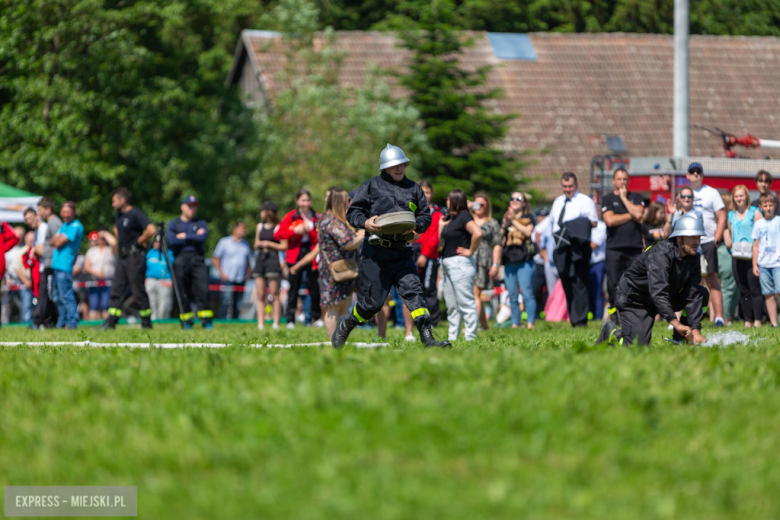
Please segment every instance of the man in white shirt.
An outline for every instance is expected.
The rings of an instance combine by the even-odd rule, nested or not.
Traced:
[[[561,184],[563,195],[556,198],[552,206],[550,218],[553,224],[553,239],[555,243],[555,261],[567,301],[567,308],[572,326],[587,326],[589,298],[589,280],[591,251],[589,238],[590,228],[582,238],[583,227],[595,227],[598,221],[595,204],[591,198],[579,192],[577,178],[574,173],[566,172],[561,176]]]
[[[687,178],[693,191],[694,197],[694,207],[702,216],[706,235],[701,237],[701,253],[707,264],[707,274],[702,276],[710,290],[710,300],[715,316],[715,326],[723,326],[723,300],[721,284],[718,274],[718,264],[717,245],[722,241],[727,219],[724,203],[718,191],[713,188],[703,184],[703,166],[695,161],[688,168]]]

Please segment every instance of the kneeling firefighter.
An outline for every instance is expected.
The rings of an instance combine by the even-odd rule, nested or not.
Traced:
[[[695,344],[707,341],[701,334],[701,320],[709,300],[709,292],[701,286],[701,269],[700,256],[697,251],[700,244],[700,237],[705,235],[703,222],[692,215],[686,215],[678,221],[669,239],[658,242],[644,251],[620,279],[614,296],[620,325],[620,331],[611,319],[603,322],[597,343],[616,342],[629,346],[635,342],[640,345],[648,345],[652,337],[652,330],[657,313],[672,326],[674,341],[687,340]],[[683,311],[679,322],[674,311]]]
[[[420,186],[405,176],[406,165],[411,162],[400,148],[389,144],[380,154],[380,175],[367,181],[358,189],[345,217],[355,229],[364,229],[373,235],[363,243],[361,254],[360,273],[363,286],[360,299],[349,314],[340,317],[332,339],[333,348],[342,348],[354,327],[367,322],[380,311],[392,287],[396,287],[404,303],[409,310],[425,347],[451,347],[449,342],[436,340],[433,335],[430,314],[425,304],[424,293],[409,241],[413,239],[413,233],[423,233],[431,226],[432,219],[427,200]],[[382,227],[377,224],[377,217],[398,212],[408,212],[414,216],[414,227],[401,234],[391,235],[382,233]]]
[[[180,206],[182,216],[169,222],[167,230],[167,238],[169,246],[174,255],[174,272],[181,299],[180,317],[182,328],[190,330],[193,326],[193,314],[191,308],[191,301],[198,306],[198,317],[205,329],[213,328],[212,322],[213,312],[209,307],[208,273],[204,258],[204,244],[208,237],[208,227],[205,221],[196,219],[199,203],[195,196],[190,195],[184,198]]]

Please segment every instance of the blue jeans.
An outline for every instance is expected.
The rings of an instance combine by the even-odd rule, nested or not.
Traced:
[[[55,287],[56,291],[55,296],[55,300],[59,314],[57,324],[57,328],[62,328],[66,326],[72,329],[77,328],[79,320],[77,302],[73,288],[72,273],[61,271],[55,269],[54,273]]]
[[[533,293],[533,282],[536,270],[534,261],[530,260],[526,262],[510,263],[505,264],[505,283],[508,293],[513,325],[520,325],[521,319],[520,307],[517,295],[519,290],[522,294],[528,323],[533,324],[536,318],[536,302]]]
[[[22,314],[21,319],[22,323],[29,323],[32,321],[33,299],[33,292],[29,289],[23,288],[19,291],[21,299]]]
[[[220,281],[221,285],[227,288],[222,290],[220,296],[219,319],[226,319],[228,316],[228,309],[232,308],[232,319],[239,319],[239,309],[244,293],[232,290],[233,287],[243,287],[245,282],[236,282]]]
[[[604,307],[603,282],[606,269],[606,261],[591,264],[590,269],[589,296],[589,310],[592,314],[594,319],[602,320]]]
[[[764,296],[780,293],[780,267],[767,268],[759,266],[760,274],[759,278],[762,292]]]

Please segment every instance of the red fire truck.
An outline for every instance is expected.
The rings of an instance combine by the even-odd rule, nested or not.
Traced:
[[[759,170],[768,171],[774,178],[771,189],[776,195],[780,188],[780,160],[697,157],[674,158],[670,157],[641,157],[623,158],[617,155],[594,157],[591,168],[591,195],[598,203],[603,193],[609,193],[612,189],[612,172],[619,166],[625,167],[630,176],[629,191],[644,193],[650,201],[673,199],[680,188],[689,184],[686,177],[688,165],[696,161],[703,166],[705,184],[714,188],[725,194],[739,184],[744,184],[750,191],[751,199],[757,198],[758,192],[754,179]]]

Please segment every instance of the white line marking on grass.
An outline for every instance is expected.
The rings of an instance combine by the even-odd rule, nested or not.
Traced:
[[[99,343],[87,341],[81,342],[27,342],[22,341],[18,342],[0,342],[0,346],[16,347],[21,346],[67,346],[86,347],[109,348],[113,347],[132,348],[161,348],[165,349],[186,348],[225,348],[233,344],[221,343]],[[317,343],[285,344],[250,344],[246,346],[254,348],[283,348],[331,346],[331,342],[319,342]],[[360,342],[347,344],[359,348],[379,348],[388,347],[389,343],[367,343]],[[234,345],[240,346],[245,344],[238,343]]]

